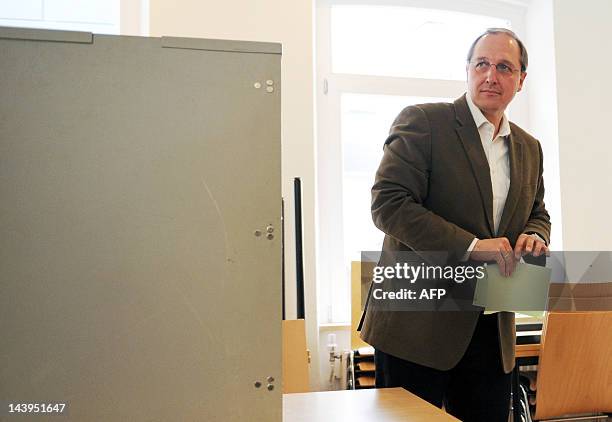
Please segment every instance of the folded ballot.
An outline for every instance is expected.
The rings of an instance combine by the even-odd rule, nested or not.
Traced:
[[[529,314],[546,310],[551,273],[550,268],[523,263],[518,263],[511,277],[505,277],[500,274],[498,264],[487,265],[484,277],[477,281],[473,302],[477,306],[485,307],[485,313],[502,311],[519,312]]]

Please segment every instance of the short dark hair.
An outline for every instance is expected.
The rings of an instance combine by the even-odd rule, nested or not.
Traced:
[[[514,32],[508,29],[504,28],[488,28],[480,35],[476,38],[470,47],[468,52],[467,59],[468,63],[471,61],[476,45],[480,39],[487,35],[492,34],[505,34],[509,36],[514,39],[517,43],[519,47],[520,51],[520,61],[521,71],[524,72],[526,71],[528,64],[528,54],[526,48],[523,43]]]

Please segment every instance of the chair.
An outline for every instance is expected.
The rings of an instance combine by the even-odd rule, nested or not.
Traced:
[[[309,382],[309,353],[307,349],[304,318],[295,320],[282,320],[282,365],[283,381],[282,383],[283,393],[301,393],[310,391]]]
[[[550,312],[545,320],[543,329],[537,380],[536,420],[573,420],[584,419],[587,414],[596,419],[607,417],[601,413],[612,413],[612,311],[591,312]]]

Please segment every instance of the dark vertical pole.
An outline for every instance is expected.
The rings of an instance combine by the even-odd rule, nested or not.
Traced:
[[[281,272],[282,294],[282,320],[286,319],[285,289],[285,257],[284,253],[285,249],[285,230],[284,207],[284,199],[281,199]]]
[[[296,258],[296,285],[297,307],[297,319],[305,319],[304,292],[304,282],[303,259],[302,221],[301,183],[300,178],[294,178],[294,196],[295,218],[295,236]]]

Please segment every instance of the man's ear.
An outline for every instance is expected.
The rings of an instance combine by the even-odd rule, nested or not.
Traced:
[[[527,75],[527,72],[521,72],[518,89],[517,90],[516,92],[520,92],[522,89],[524,81]]]

